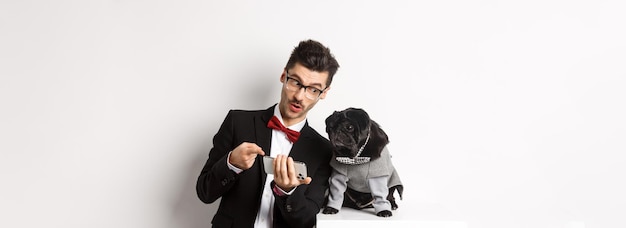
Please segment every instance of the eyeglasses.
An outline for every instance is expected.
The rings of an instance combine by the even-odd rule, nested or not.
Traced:
[[[310,86],[306,86],[296,79],[291,77],[287,71],[286,72],[285,70],[286,74],[285,88],[290,91],[296,92],[303,88],[305,89],[305,97],[311,100],[315,100],[318,99],[325,89],[320,89]]]

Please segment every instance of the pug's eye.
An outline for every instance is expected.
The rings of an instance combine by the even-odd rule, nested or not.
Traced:
[[[347,131],[352,132],[354,129],[353,125],[346,125],[345,128]]]

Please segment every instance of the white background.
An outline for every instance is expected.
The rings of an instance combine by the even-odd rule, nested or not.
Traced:
[[[324,135],[324,119],[333,111],[352,106],[363,108],[386,130],[392,141],[389,146],[407,191],[399,209],[415,209],[414,219],[467,221],[470,227],[624,227],[626,211],[626,155],[626,107],[626,4],[622,1],[376,1],[55,1],[0,1],[0,181],[0,227],[208,227],[216,206],[202,204],[195,195],[195,181],[212,145],[211,140],[229,109],[265,109],[279,100],[279,76],[293,47],[301,40],[313,38],[330,47],[341,65],[327,98],[310,113],[309,122]]]

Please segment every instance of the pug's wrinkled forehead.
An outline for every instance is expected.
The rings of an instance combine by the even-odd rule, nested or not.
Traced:
[[[338,112],[336,111],[330,116],[326,119],[327,131],[336,128],[338,124],[345,125],[342,127],[355,127],[357,131],[363,131],[368,129],[370,124],[370,118],[368,114],[363,109],[351,107]],[[345,126],[350,124],[352,126]]]

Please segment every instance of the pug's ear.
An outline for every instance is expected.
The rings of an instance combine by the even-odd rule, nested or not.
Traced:
[[[362,109],[358,108],[349,108],[347,113],[346,114],[349,118],[355,120],[358,124],[361,130],[367,130],[369,125],[370,125],[370,118],[366,111]]]
[[[337,117],[338,113],[337,111],[334,111],[333,114],[329,115],[326,119],[325,122],[327,126],[329,124],[332,123],[332,120],[337,118],[336,115]]]
[[[381,128],[379,124],[373,120],[371,120],[371,128],[373,140],[374,138],[378,138],[378,141],[380,141],[382,145],[385,145],[389,143],[389,138],[385,131]]]
[[[325,122],[326,126],[326,132],[329,133],[331,129],[332,126],[333,128],[336,124],[339,114],[339,112],[335,111],[330,115],[326,118]]]

